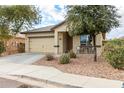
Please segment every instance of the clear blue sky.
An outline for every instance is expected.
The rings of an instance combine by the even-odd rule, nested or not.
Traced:
[[[39,27],[37,28],[45,26],[49,25],[53,25],[58,23],[64,20],[65,14],[66,14],[65,10],[64,6],[65,7],[64,5],[43,5],[39,6],[42,12],[41,11],[42,15],[42,21],[40,25],[39,25],[35,27]],[[124,7],[122,6],[115,6],[120,10],[118,11],[121,16],[122,16],[120,20],[120,25],[121,23],[120,27],[119,27],[115,29],[114,29],[107,34],[107,37],[108,39],[121,37],[124,36]]]

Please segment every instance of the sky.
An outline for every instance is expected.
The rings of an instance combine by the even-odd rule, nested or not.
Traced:
[[[39,6],[41,11],[42,19],[41,24],[37,26],[40,27],[50,25],[54,25],[59,23],[60,22],[64,20],[65,12],[66,14],[64,7],[64,5],[41,5],[43,6]]]
[[[37,25],[36,28],[38,28],[50,25],[54,25],[59,23],[64,20],[66,12],[65,10],[65,6],[63,5],[42,5],[40,6],[39,7],[41,11],[42,19],[42,20],[41,24]],[[107,37],[106,35],[107,39],[109,39],[118,38],[124,36],[124,6],[118,5],[115,6],[119,9],[118,12],[121,16],[120,21],[120,26],[117,28],[112,29],[108,34],[107,32]]]

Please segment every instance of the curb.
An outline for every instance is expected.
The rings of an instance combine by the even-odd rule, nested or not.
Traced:
[[[70,88],[84,88],[82,87],[68,84],[64,84],[52,81],[43,79],[39,79],[37,78],[31,77],[24,75],[10,75],[12,76],[16,76],[21,78],[25,78],[38,81],[41,82],[43,82],[47,84],[51,84],[59,87]]]

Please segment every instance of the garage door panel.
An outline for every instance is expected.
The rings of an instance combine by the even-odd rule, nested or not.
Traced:
[[[54,38],[52,37],[47,37],[45,38],[30,38],[30,52],[48,52],[53,53],[54,51],[54,46],[53,48],[54,44]]]

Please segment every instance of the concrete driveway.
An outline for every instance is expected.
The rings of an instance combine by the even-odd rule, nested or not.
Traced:
[[[42,58],[44,57],[44,55],[40,53],[19,53],[17,54],[11,55],[3,57],[0,57],[0,62],[10,62],[22,64],[30,64],[37,61]]]

